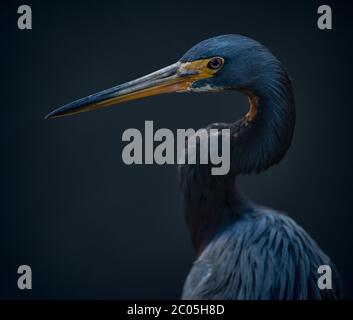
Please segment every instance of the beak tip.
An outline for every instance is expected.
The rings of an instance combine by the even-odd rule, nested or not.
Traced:
[[[50,119],[54,118],[53,117],[53,112],[50,112],[50,113],[44,116],[44,118],[45,120]]]
[[[46,115],[45,115],[44,119],[46,120],[47,119],[54,119],[65,115],[65,112],[63,112],[62,108],[58,108],[60,109],[56,109],[52,111]]]

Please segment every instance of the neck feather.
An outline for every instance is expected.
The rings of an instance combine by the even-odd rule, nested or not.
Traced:
[[[231,156],[232,163],[231,167],[236,174],[248,174],[253,172],[258,173],[267,169],[271,166],[278,163],[283,157],[291,144],[295,123],[295,105],[291,82],[284,70],[280,69],[270,79],[262,82],[266,84],[259,88],[241,90],[248,95],[250,107],[249,112],[240,120],[231,126],[232,133]]]

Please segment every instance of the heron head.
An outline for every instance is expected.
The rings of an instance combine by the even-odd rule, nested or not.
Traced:
[[[49,113],[45,118],[54,118],[69,115],[133,100],[155,95],[176,92],[187,92],[218,91],[229,89],[246,89],[250,87],[255,88],[258,79],[261,75],[261,66],[268,64],[268,57],[272,57],[267,49],[254,40],[240,35],[225,35],[208,39],[199,43],[186,52],[178,62],[142,77],[72,102]]]

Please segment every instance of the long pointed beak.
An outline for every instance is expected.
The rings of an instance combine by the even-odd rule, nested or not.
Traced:
[[[176,92],[182,92],[187,91],[191,84],[196,80],[213,76],[205,67],[207,59],[194,62],[184,63],[178,62],[152,73],[137,79],[100,92],[75,101],[65,105],[49,113],[45,118],[55,118],[74,114],[104,107],[128,101],[150,96],[167,93]]]

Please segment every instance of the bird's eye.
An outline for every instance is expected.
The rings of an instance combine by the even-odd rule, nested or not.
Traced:
[[[210,69],[216,70],[222,67],[222,66],[224,62],[223,58],[217,57],[215,57],[211,59],[208,63],[207,67]]]

